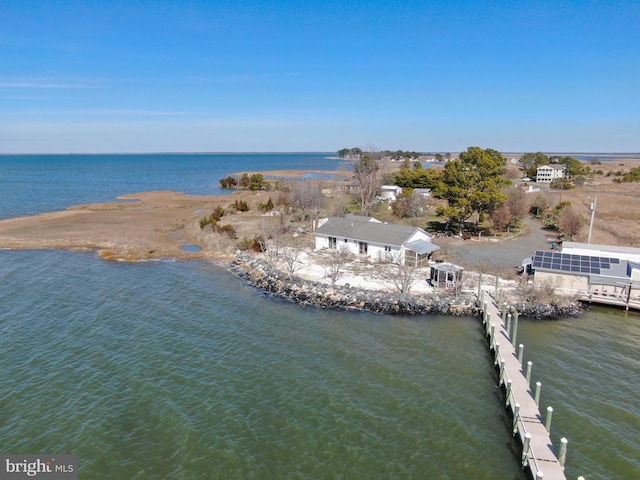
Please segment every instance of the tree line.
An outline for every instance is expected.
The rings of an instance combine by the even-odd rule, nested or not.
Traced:
[[[444,231],[453,230],[462,235],[469,221],[473,221],[475,231],[479,232],[479,223],[489,219],[495,231],[508,231],[531,212],[533,208],[526,193],[522,189],[515,187],[507,177],[507,159],[499,152],[490,148],[484,149],[474,145],[446,163],[443,169],[425,168],[418,162],[405,161],[399,171],[380,177],[378,162],[364,152],[354,165],[351,189],[351,197],[363,215],[368,215],[379,200],[379,189],[382,184],[390,184],[402,187],[403,191],[390,206],[394,214],[399,217],[419,217],[429,208],[428,202],[423,195],[417,193],[415,189],[429,189],[433,198],[441,201],[435,208],[435,214],[444,220]],[[553,211],[540,204],[536,207],[538,216],[552,227],[565,231],[568,237],[575,236],[583,221],[566,202]],[[525,162],[538,159],[524,168],[532,168],[539,160],[565,164],[573,180],[580,176],[589,174],[590,169],[572,157],[549,157],[539,154],[524,154]]]
[[[363,150],[357,146],[353,148],[344,148],[337,151],[340,158],[352,158],[357,159],[366,154],[373,158],[380,157],[386,157],[398,161],[407,159],[408,160],[418,160],[422,156],[430,156],[441,162],[450,160],[452,156],[451,153],[425,153],[416,151],[390,150],[374,151],[376,152]]]
[[[380,189],[383,184],[401,186],[403,191],[389,206],[392,214],[400,218],[417,218],[431,212],[442,219],[441,228],[461,235],[472,230],[480,232],[480,224],[489,219],[495,232],[509,231],[531,212],[552,227],[565,231],[569,237],[575,235],[583,221],[566,202],[552,209],[543,201],[548,194],[538,195],[534,200],[521,189],[514,186],[507,175],[507,159],[495,149],[473,146],[458,154],[441,168],[424,168],[420,162],[405,158],[398,171],[382,175],[379,161],[381,152],[367,152],[361,149],[343,149],[359,156],[353,164],[353,172],[347,186],[335,188],[332,197],[332,215],[344,214],[354,207],[367,217],[381,201]],[[258,207],[264,212],[279,206],[287,211],[297,210],[317,220],[326,200],[318,185],[270,184],[259,174],[249,175],[245,173],[239,178],[229,177],[220,181],[222,187],[255,190],[276,190],[277,196],[273,204]],[[548,157],[540,152],[524,154],[521,167],[525,173],[543,162],[564,164],[573,177],[588,174],[590,170],[579,161],[570,157]],[[216,228],[216,223],[211,220],[205,224]]]

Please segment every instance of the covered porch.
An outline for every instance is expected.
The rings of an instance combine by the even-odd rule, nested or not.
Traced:
[[[416,268],[422,268],[427,266],[432,253],[440,248],[440,247],[432,243],[420,240],[415,240],[404,245],[405,250],[404,257],[404,261],[405,265]]]

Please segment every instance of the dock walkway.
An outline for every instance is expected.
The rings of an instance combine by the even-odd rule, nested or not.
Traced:
[[[489,293],[483,290],[480,296],[480,304],[484,326],[491,350],[494,352],[494,363],[499,371],[501,387],[505,390],[506,406],[512,414],[513,422],[513,434],[518,437],[523,448],[522,455],[523,466],[527,467],[534,479],[555,480],[567,480],[564,471],[564,458],[566,454],[566,440],[562,438],[561,454],[557,456],[539,409],[537,400],[531,390],[527,377],[531,373],[525,374],[522,369],[521,361],[511,340],[509,327],[517,328],[517,316],[514,316],[513,325],[502,315],[495,300]],[[552,409],[547,411],[547,422],[550,426]]]

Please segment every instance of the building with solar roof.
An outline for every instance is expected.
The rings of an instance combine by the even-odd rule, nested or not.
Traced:
[[[625,247],[604,245],[570,242],[565,241],[562,245],[562,252],[566,253],[584,255],[594,255],[604,257],[624,259],[636,262],[640,262],[640,248]]]
[[[640,249],[634,248],[564,242],[562,252],[548,251],[536,251],[531,260],[530,270],[534,273],[534,286],[552,285],[561,290],[578,294],[582,300],[636,308],[640,308]]]

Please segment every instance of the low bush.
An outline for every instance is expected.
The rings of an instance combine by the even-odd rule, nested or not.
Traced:
[[[268,201],[264,203],[259,203],[258,205],[258,209],[264,212],[268,212],[272,211],[274,207],[274,203],[271,198],[270,196],[268,200]]]
[[[245,200],[236,199],[231,205],[230,203],[230,208],[232,208],[239,212],[246,212],[250,210],[250,208],[248,204]]]
[[[230,238],[235,239],[236,237],[236,231],[235,229],[232,225],[228,224],[226,225],[215,225],[215,227],[213,227],[214,231],[218,233],[227,235]]]
[[[227,178],[220,179],[219,183],[220,183],[221,188],[233,188],[237,186],[238,184],[238,180],[232,176],[228,176]]]

